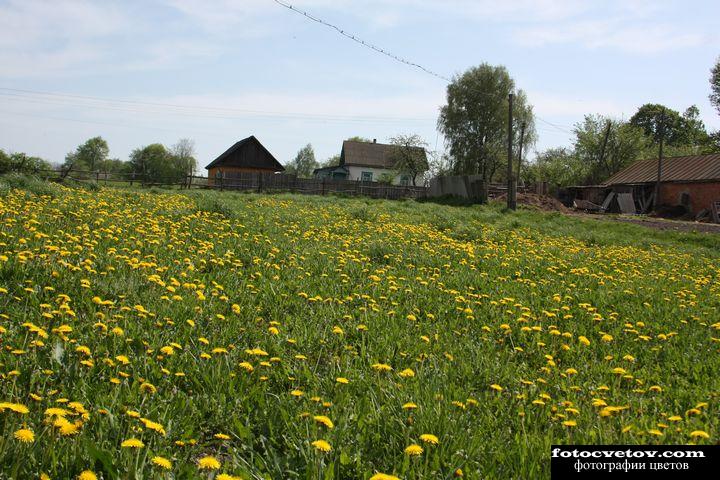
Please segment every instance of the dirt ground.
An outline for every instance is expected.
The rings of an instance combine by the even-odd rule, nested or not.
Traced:
[[[518,193],[517,198],[517,204],[543,211],[554,211],[573,216],[584,218],[598,219],[636,224],[655,229],[668,231],[713,233],[720,234],[720,224],[698,222],[666,219],[641,215],[603,214],[595,214],[575,211],[566,207],[558,200],[552,197],[539,195],[530,193]],[[496,201],[506,201],[506,195],[504,194],[495,198]]]
[[[563,213],[568,213],[572,211],[566,207],[557,199],[553,197],[528,193],[517,193],[517,204],[533,208],[544,211],[557,211]],[[507,198],[506,194],[501,194],[493,200],[506,202]]]
[[[614,221],[632,223],[660,230],[676,231],[681,232],[699,232],[720,234],[720,224],[675,220],[656,218],[639,215],[596,214],[583,213],[570,211],[569,215],[585,218],[590,218]]]

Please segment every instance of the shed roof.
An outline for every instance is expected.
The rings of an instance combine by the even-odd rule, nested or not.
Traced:
[[[707,155],[698,155],[663,158],[661,181],[666,182],[691,182],[720,180],[720,154],[711,154]],[[658,159],[649,159],[636,162],[617,173],[604,182],[605,185],[649,183],[657,181]]]
[[[394,150],[397,146],[388,144],[384,144],[373,142],[363,142],[347,140],[343,142],[341,154],[341,165],[362,166],[375,168],[390,169],[394,168],[396,161],[393,155]],[[426,151],[420,147],[410,147],[421,155],[424,162],[427,162]]]
[[[255,136],[252,135],[237,142],[204,168],[208,169],[221,166],[228,167],[235,167],[265,169],[276,171],[276,172],[286,170],[283,166],[259,141]]]
[[[348,169],[340,165],[333,165],[335,166],[320,167],[313,170],[313,174],[316,174],[320,172],[329,171],[333,172],[336,171],[341,171],[347,174],[348,170]]]

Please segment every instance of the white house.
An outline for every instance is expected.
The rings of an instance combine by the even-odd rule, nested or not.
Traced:
[[[397,146],[379,143],[375,140],[371,142],[350,141],[343,141],[339,165],[315,169],[314,174],[316,178],[324,178],[345,179],[354,181],[375,182],[392,178],[392,185],[413,185],[412,173],[399,171],[396,167],[397,161]],[[423,164],[427,165],[427,160],[425,150],[419,147],[408,147],[417,150]],[[416,182],[420,181],[425,169],[416,175]]]

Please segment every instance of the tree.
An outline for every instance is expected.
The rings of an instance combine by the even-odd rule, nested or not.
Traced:
[[[417,177],[428,170],[428,163],[425,151],[427,147],[427,143],[417,134],[404,135],[400,134],[390,139],[390,144],[393,145],[390,155],[394,162],[394,169],[401,174],[406,174],[410,175],[413,186],[416,186]]]
[[[4,152],[4,150],[0,149],[0,174],[8,172],[12,170],[12,165],[11,160],[9,155]]]
[[[181,164],[174,155],[161,144],[156,143],[133,150],[130,156],[130,163],[132,168],[132,172],[141,176],[144,182],[171,183],[180,182],[186,175],[185,165]]]
[[[720,58],[719,56],[714,66],[711,70],[710,84],[711,88],[711,94],[709,95],[709,99],[712,105],[714,105],[720,115]]]
[[[85,143],[77,147],[75,151],[68,154],[63,165],[63,170],[67,173],[73,169],[78,170],[83,170],[96,171],[103,162],[108,159],[109,149],[107,142],[102,137],[99,136],[88,139]]]
[[[315,159],[314,151],[311,144],[308,144],[299,150],[296,156],[286,167],[286,172],[294,174],[301,178],[307,178],[311,177],[314,169],[318,167],[318,163]]]
[[[332,156],[321,162],[320,161],[319,167],[323,168],[325,167],[338,166],[340,162],[340,154],[336,154]]]
[[[594,184],[599,183],[641,157],[651,143],[650,137],[646,136],[642,128],[629,123],[611,119],[598,115],[586,115],[583,123],[576,125],[574,130],[576,137],[574,148],[576,156],[582,161],[586,176],[583,183]]]
[[[170,148],[170,152],[173,156],[178,168],[182,170],[187,175],[194,175],[197,167],[197,164],[194,141],[187,138],[183,138]]]
[[[447,88],[447,104],[441,108],[438,124],[438,128],[445,137],[449,152],[454,161],[453,170],[457,173],[467,174],[476,173],[480,174],[484,183],[490,182],[498,169],[506,161],[508,110],[508,94],[515,91],[515,84],[505,67],[482,64],[456,76]],[[514,105],[513,116],[534,125],[532,110],[523,91],[517,91]],[[534,126],[530,129],[534,132]]]
[[[447,176],[452,174],[453,162],[452,158],[446,153],[442,153],[434,151],[428,151],[428,170],[426,173],[426,179],[428,181],[432,178],[443,176]]]
[[[98,170],[102,172],[109,173],[127,173],[131,172],[131,166],[129,162],[115,158],[104,160],[98,167]]]
[[[36,173],[42,170],[49,170],[53,167],[49,162],[39,157],[32,156],[19,152],[9,154],[0,149],[0,173],[15,172],[30,174]]]
[[[638,110],[630,119],[629,123],[641,128],[645,134],[651,138],[655,144],[659,143],[660,135],[660,124],[664,112],[663,142],[669,147],[681,147],[680,151],[689,154],[705,153],[711,142],[705,126],[699,116],[699,109],[694,105],[687,108],[683,114],[675,110],[659,104],[644,104]]]
[[[534,162],[528,165],[524,171],[524,178],[529,182],[547,181],[551,184],[563,187],[574,185],[582,184],[587,176],[587,165],[580,160],[572,149],[562,148],[551,148],[537,154]]]

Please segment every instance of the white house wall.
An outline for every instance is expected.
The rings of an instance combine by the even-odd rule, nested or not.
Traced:
[[[372,172],[373,176],[372,181],[378,181],[382,175],[386,173],[394,174],[397,173],[393,170],[377,168],[344,165],[349,171],[348,179],[355,181],[362,180],[362,172]],[[400,185],[402,176],[400,175],[395,175],[392,182],[393,185]],[[410,178],[408,185],[412,185],[412,178]],[[416,180],[416,181],[420,181],[420,174]]]

